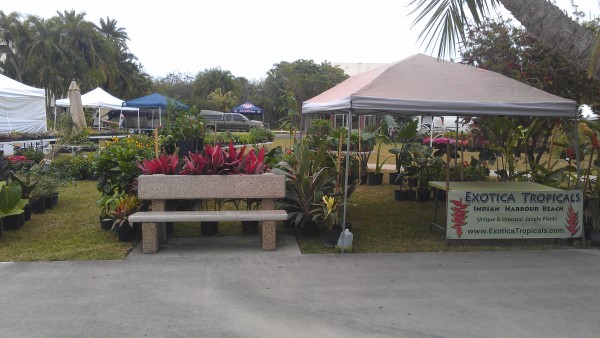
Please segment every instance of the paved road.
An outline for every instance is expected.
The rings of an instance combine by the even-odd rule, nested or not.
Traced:
[[[600,250],[508,251],[460,253],[432,253],[301,255],[292,239],[288,237],[277,252],[263,252],[234,238],[219,247],[219,243],[172,243],[157,255],[141,255],[136,251],[125,261],[0,263],[0,336],[7,337],[292,337],[600,337]]]

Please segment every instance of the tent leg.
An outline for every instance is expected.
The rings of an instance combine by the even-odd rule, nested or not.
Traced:
[[[347,140],[346,153],[344,185],[344,194],[343,213],[342,222],[343,224],[342,229],[342,233],[345,232],[346,228],[347,203],[348,195],[348,178],[350,158],[350,148],[352,125],[351,126],[352,116],[352,108],[348,112],[348,135]],[[344,236],[342,236],[342,243],[341,252],[344,253]]]

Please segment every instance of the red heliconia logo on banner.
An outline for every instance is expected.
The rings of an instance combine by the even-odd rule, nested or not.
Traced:
[[[466,220],[468,211],[466,210],[470,204],[462,203],[462,198],[459,200],[450,200],[455,206],[451,208],[452,212],[452,226],[456,231],[458,237],[460,238],[463,232],[461,228],[467,224]]]

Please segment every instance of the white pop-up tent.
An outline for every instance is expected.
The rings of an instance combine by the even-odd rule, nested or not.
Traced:
[[[448,61],[443,61],[421,54],[417,54],[397,62],[354,75],[338,85],[303,103],[302,114],[325,112],[342,112],[348,114],[348,121],[352,121],[352,114],[375,114],[380,113],[413,116],[420,115],[443,116],[449,115],[460,116],[520,116],[570,118],[576,121],[578,116],[577,105],[575,101],[556,96],[494,72]],[[343,224],[345,222],[347,196],[344,196]],[[577,162],[579,164],[579,148],[575,146]],[[346,173],[350,162],[346,161]],[[348,143],[350,143],[350,133],[348,133]]]
[[[139,111],[139,108],[127,107],[123,107],[122,105],[124,101],[111,95],[99,87],[91,91],[82,95],[81,98],[83,107],[94,108],[98,110],[98,121],[101,121],[104,116],[112,110],[131,111]],[[69,107],[70,103],[68,98],[56,100],[56,106],[63,107]],[[139,113],[138,115],[138,130],[139,128]],[[100,128],[100,124],[99,122],[98,128]]]
[[[26,133],[47,132],[45,98],[45,91],[42,89],[31,87],[0,74],[0,133],[21,132]]]

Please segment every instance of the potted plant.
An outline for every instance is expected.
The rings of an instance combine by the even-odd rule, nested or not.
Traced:
[[[334,248],[342,231],[342,228],[339,224],[339,206],[340,204],[336,196],[323,196],[322,199],[321,208],[313,209],[313,220],[317,221],[324,224],[325,228],[322,234],[322,243],[327,248]]]
[[[374,148],[376,141],[374,133],[369,132],[365,131],[361,134],[359,142],[357,139],[357,143],[360,142],[360,152],[357,147],[357,156],[359,160],[360,176],[360,184],[367,184],[368,174],[368,164],[371,153]]]
[[[402,167],[411,165],[412,159],[411,153],[407,149],[410,145],[417,134],[418,119],[410,119],[406,122],[401,124],[397,124],[396,127],[391,130],[391,139],[393,143],[393,147],[388,151],[393,154],[395,158],[395,172],[389,174],[389,180],[390,184],[403,185]]]
[[[196,152],[203,148],[203,141],[205,129],[203,119],[198,113],[190,109],[189,111],[180,113],[174,122],[171,126],[171,130],[173,134],[173,137],[179,150],[178,155],[183,156],[191,152]]]
[[[385,143],[389,143],[390,139],[386,133],[386,124],[382,123],[375,133],[374,135],[376,140],[377,147],[376,156],[375,171],[368,173],[367,181],[367,185],[381,185],[383,181],[383,175],[382,171],[383,165],[388,161],[389,157],[385,159],[381,160],[381,146]]]
[[[97,205],[100,211],[100,215],[99,216],[101,228],[104,230],[111,230],[113,227],[114,219],[113,217],[117,202],[119,202],[124,195],[116,192],[111,195],[105,195],[97,201]]]
[[[434,158],[420,161],[421,165],[417,174],[418,181],[417,198],[418,201],[429,201],[431,197],[431,190],[429,186],[429,182],[432,181],[442,180],[444,175],[444,164],[441,158]]]
[[[294,156],[293,165],[285,161],[280,162],[277,167],[272,170],[273,173],[281,174],[286,176],[286,196],[281,203],[281,207],[287,211],[289,216],[288,221],[288,225],[300,228],[302,233],[307,236],[316,236],[320,232],[317,223],[314,219],[314,209],[321,209],[320,205],[323,196],[330,194],[334,191],[336,176],[334,171],[330,167],[326,166],[326,160],[329,155],[325,147],[321,146],[317,151],[311,151],[305,140],[300,140],[295,143],[293,154]]]
[[[0,181],[0,215],[3,220],[3,226],[4,230],[16,230],[21,225],[20,220],[24,207],[29,201],[25,199],[21,199],[22,195],[21,185],[15,181],[8,183],[5,181]]]
[[[112,214],[114,220],[113,223],[113,230],[118,230],[118,237],[119,241],[128,242],[133,241],[136,236],[136,231],[133,224],[128,221],[128,217],[140,209],[140,202],[136,195],[132,194],[125,194],[116,201],[114,210]]]

